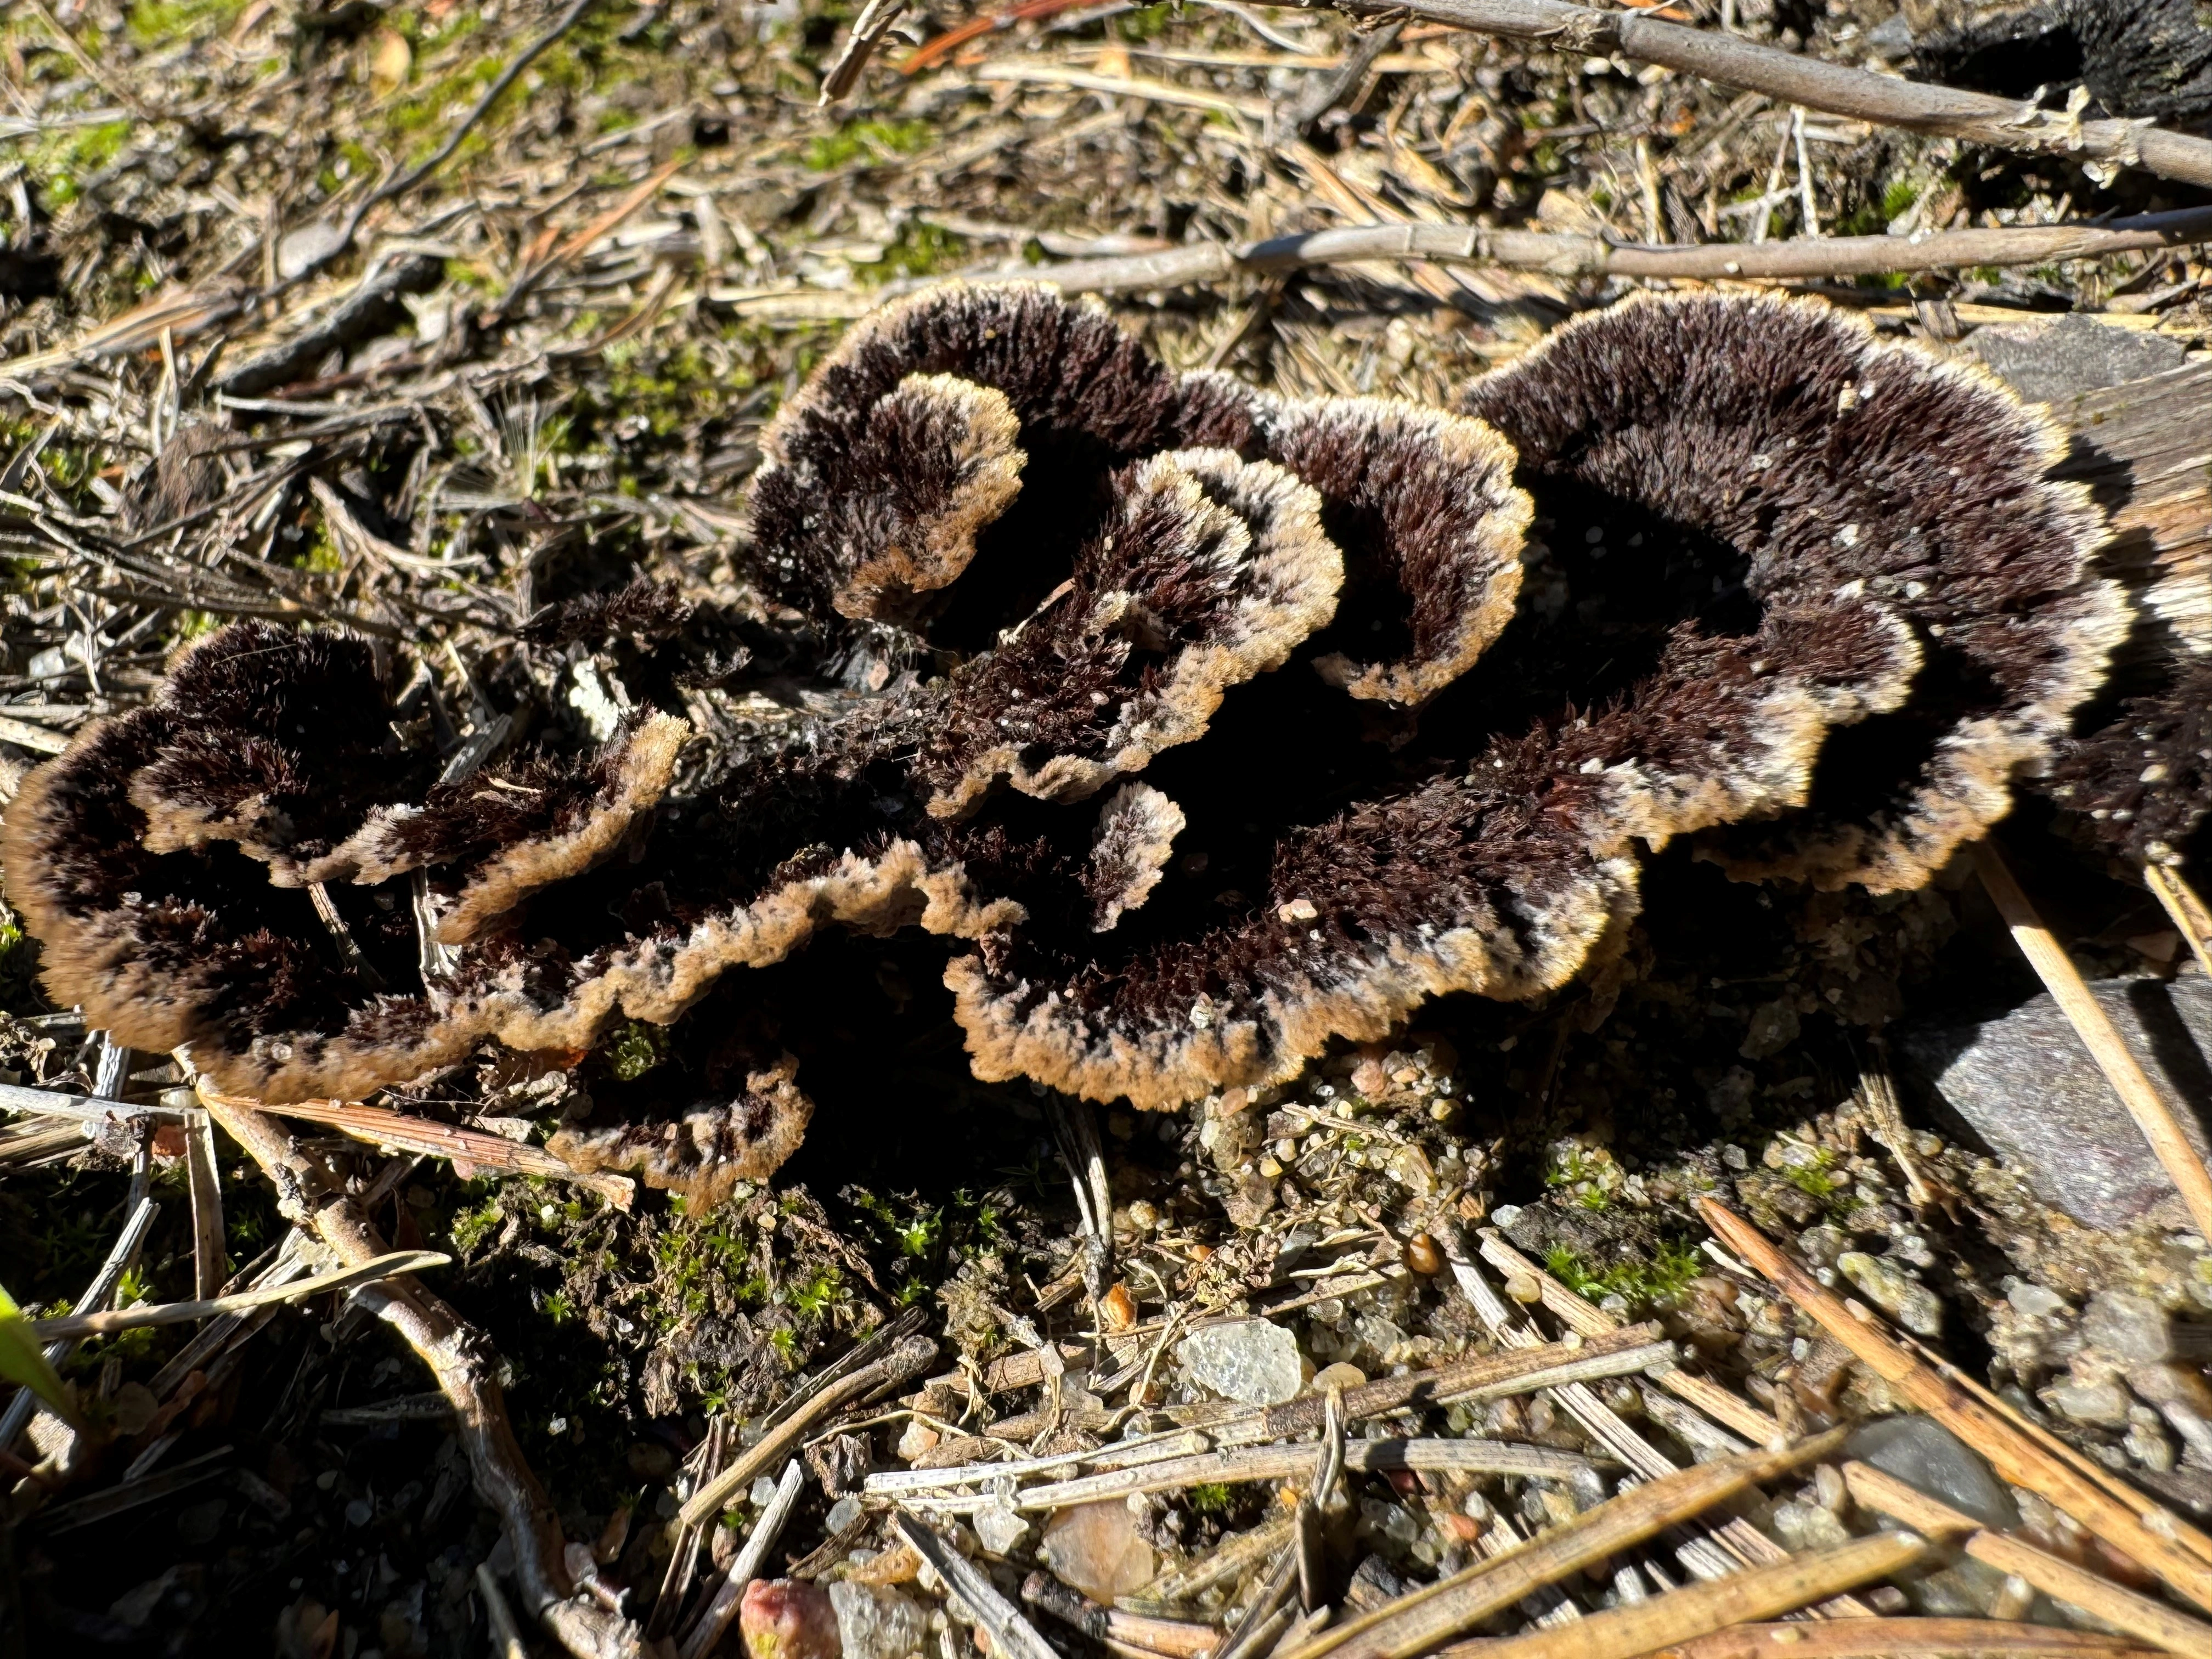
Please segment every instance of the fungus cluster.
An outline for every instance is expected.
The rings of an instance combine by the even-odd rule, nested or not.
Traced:
[[[489,1038],[520,1049],[584,1049],[619,1019],[672,1023],[718,985],[738,1000],[822,930],[921,930],[953,941],[945,973],[975,1073],[1156,1109],[1288,1076],[1336,1038],[1375,1039],[1444,992],[1521,999],[1560,986],[1616,945],[1635,910],[1641,851],[1692,834],[1738,872],[1893,888],[1917,884],[2007,809],[2013,781],[2045,766],[2126,623],[2120,599],[2088,568],[2099,522],[2079,493],[2048,481],[2049,433],[2003,390],[1807,301],[1640,300],[1577,321],[1445,410],[1382,398],[1279,398],[1219,374],[1173,373],[1101,316],[1031,287],[952,287],[895,304],[855,328],[775,422],[752,496],[752,580],[802,623],[786,653],[817,682],[873,684],[787,739],[677,782],[685,721],[647,709],[606,744],[447,776],[416,728],[392,719],[388,675],[362,641],[240,623],[194,647],[152,704],[98,726],[31,781],[5,817],[7,889],[43,942],[52,993],[136,1047],[183,1045],[222,1088],[276,1100],[361,1094],[456,1060]],[[720,1041],[712,1097],[665,1122],[568,1133],[568,1155],[708,1195],[788,1156],[811,1110],[769,1023]],[[683,629],[682,610],[636,598],[568,607],[541,635]]]

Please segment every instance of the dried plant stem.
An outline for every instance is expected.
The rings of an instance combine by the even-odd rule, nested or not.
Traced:
[[[1413,15],[1477,33],[1522,40],[1574,55],[1613,55],[1676,70],[1717,83],[1833,115],[2019,151],[2066,154],[2146,170],[2166,178],[2212,186],[2212,142],[2163,131],[2141,120],[2071,118],[2009,100],[1836,65],[1732,35],[1671,23],[1633,12],[1603,11],[1559,0],[1292,0],[1310,9],[1328,3],[1356,17]]]
[[[1783,1561],[1593,1615],[1565,1628],[1540,1631],[1480,1646],[1486,1659],[1626,1659],[1747,1621],[1773,1617],[1897,1572],[1925,1555],[1933,1546],[1911,1533],[1884,1533],[1790,1557]]]
[[[1916,236],[1867,235],[1745,244],[1642,246],[1612,243],[1595,237],[1426,222],[1352,227],[1282,237],[1252,244],[1201,243],[1163,252],[1071,261],[1005,273],[1054,283],[1065,292],[1106,293],[1218,283],[1239,275],[1269,276],[1310,267],[1378,260],[1493,266],[1574,278],[1601,276],[1689,280],[1803,280],[1984,266],[2026,265],[2181,246],[2212,238],[2212,209],[2190,209],[2088,225],[1949,231]]]
[[[189,1302],[148,1305],[33,1321],[33,1330],[43,1340],[103,1335],[120,1331],[182,1323],[244,1311],[256,1307],[349,1289],[398,1275],[448,1264],[453,1258],[437,1251],[417,1250],[387,1253],[341,1270],[284,1284]]]
[[[635,1184],[627,1177],[602,1173],[585,1174],[540,1148],[495,1135],[360,1103],[332,1100],[299,1102],[265,1107],[220,1094],[203,1083],[198,1094],[210,1104],[243,1105],[281,1115],[329,1125],[364,1143],[441,1157],[477,1166],[572,1182],[597,1193],[620,1209],[629,1209]]]
[[[194,1235],[195,1297],[204,1303],[220,1296],[227,1266],[226,1238],[221,1186],[211,1122],[203,1111],[185,1124],[189,1197],[192,1212]]]
[[[458,1433],[469,1458],[477,1493],[501,1518],[507,1531],[518,1590],[547,1632],[574,1659],[619,1659],[635,1650],[635,1626],[589,1596],[572,1591],[559,1522],[515,1440],[501,1390],[485,1363],[490,1345],[448,1304],[409,1279],[365,1287],[361,1298],[401,1335],[428,1365],[454,1411]],[[328,1167],[303,1151],[276,1118],[228,1098],[202,1095],[211,1114],[268,1175],[278,1192],[280,1212],[296,1224],[310,1229],[342,1260],[356,1267],[391,1254],[366,1215]]]
[[[1004,1659],[1058,1659],[1058,1655],[1011,1601],[1002,1595],[988,1577],[926,1524],[910,1515],[900,1514],[893,1522],[898,1534],[944,1580],[948,1589],[964,1604],[990,1639],[992,1653]]]
[[[1143,1493],[1182,1490],[1200,1485],[1285,1480],[1308,1474],[1314,1466],[1310,1444],[1293,1444],[1228,1449],[1030,1487],[1005,1498],[988,1492],[910,1493],[902,1501],[933,1513],[969,1513],[1008,1501],[1017,1510],[1048,1510]],[[1364,1473],[1401,1468],[1564,1480],[1590,1465],[1590,1459],[1548,1448],[1478,1439],[1430,1439],[1426,1440],[1361,1440],[1346,1446],[1346,1467]]]
[[[2212,975],[2212,910],[2179,871],[2153,863],[2145,866],[2145,884],[2162,904],[2206,974]]]
[[[796,1407],[786,1406],[788,1414],[718,1476],[706,1484],[682,1506],[672,1526],[699,1525],[720,1511],[755,1476],[788,1455],[806,1439],[816,1425],[837,1408],[872,1392],[915,1376],[935,1357],[936,1345],[927,1338],[909,1337],[883,1358],[847,1374],[832,1377]]]
[[[1797,1465],[1827,1455],[1842,1443],[1842,1431],[1833,1431],[1778,1450],[1753,1453],[1686,1468],[1626,1490],[1544,1536],[1426,1587],[1316,1638],[1285,1659],[1316,1659],[1332,1654],[1341,1659],[1414,1659],[1534,1591],[1679,1523]]]
[[[1852,1497],[1862,1507],[1892,1516],[1916,1530],[1929,1534],[1964,1533],[1964,1553],[2004,1573],[2013,1574],[2046,1594],[2081,1607],[2121,1631],[2159,1648],[2194,1659],[2212,1659],[2212,1626],[2015,1538],[1984,1528],[1971,1516],[1931,1498],[1885,1472],[1854,1460],[1842,1469]]]
[[[1985,839],[1975,846],[1976,871],[2018,945],[2096,1061],[2179,1190],[2201,1237],[2212,1237],[2212,1174],[2189,1140],[2174,1110],[2130,1051],[2063,948],[2046,927],[1993,842]]]
[[[1838,1620],[1815,1626],[1801,1622],[1737,1625],[1668,1649],[1668,1659],[2154,1659],[2158,1650],[2099,1632],[1972,1618],[1905,1618]]]
[[[1759,1230],[1712,1198],[1698,1200],[1699,1212],[1723,1244],[1753,1266],[1912,1406],[1929,1413],[1986,1458],[2002,1479],[2045,1498],[2097,1535],[2158,1575],[2200,1607],[2212,1608],[2212,1565],[2179,1540],[2187,1528],[2169,1512],[2138,1496],[2130,1504],[2040,1445],[1995,1409],[1915,1358],[1785,1257]]]
[[[775,1491],[710,1601],[684,1639],[679,1650],[679,1659],[702,1659],[712,1653],[730,1624],[737,1618],[746,1587],[759,1572],[795,1505],[804,1481],[804,1468],[796,1458],[786,1464]]]
[[[1524,1273],[1537,1280],[1543,1304],[1572,1329],[1586,1337],[1598,1337],[1620,1329],[1620,1323],[1514,1249],[1494,1227],[1480,1230],[1480,1255],[1508,1278]],[[1670,1366],[1653,1374],[1660,1387],[1726,1428],[1760,1445],[1779,1444],[1784,1433],[1777,1419],[1715,1382]]]

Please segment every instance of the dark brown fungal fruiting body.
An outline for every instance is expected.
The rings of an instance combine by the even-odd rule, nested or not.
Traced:
[[[1522,999],[1561,986],[1616,948],[1634,911],[1642,848],[1758,820],[1766,838],[1723,853],[1826,882],[1911,884],[1995,817],[2099,676],[2119,611],[2087,567],[2094,515],[2043,476],[2050,441],[2010,397],[1810,305],[1727,300],[1631,304],[1582,322],[1471,392],[1464,415],[1379,399],[1278,400],[1216,374],[1174,374],[1105,320],[1034,289],[935,289],[861,324],[777,419],[753,501],[757,584],[806,623],[777,650],[831,689],[860,653],[903,668],[888,690],[823,698],[845,711],[679,791],[684,720],[650,712],[606,744],[446,782],[395,734],[368,649],[335,636],[236,627],[199,647],[155,705],[86,733],[7,814],[7,884],[43,940],[52,990],[137,1047],[185,1044],[223,1088],[269,1098],[357,1095],[458,1059],[487,1037],[526,1049],[583,1049],[618,1019],[672,1023],[719,985],[743,1003],[823,928],[962,940],[945,972],[975,1073],[1156,1107],[1289,1075],[1336,1038],[1378,1039],[1443,992]],[[754,1032],[650,1123],[564,1130],[567,1156],[709,1197],[774,1170],[811,1111],[781,1045]],[[665,649],[696,625],[666,592],[641,586],[540,613],[531,635],[574,651],[617,635]],[[405,889],[425,879],[453,970],[425,984]],[[382,986],[352,970],[296,884],[325,882]]]
[[[2092,842],[2134,865],[2203,865],[2203,832],[2212,811],[2212,656],[2184,660],[2155,692],[2125,701],[2112,722],[2066,745],[2045,787],[2047,794],[2073,813]]]
[[[1576,532],[1602,550],[1605,523],[1621,509],[1686,553],[1689,574],[1711,574],[1709,596],[1676,582],[1657,607],[1692,606],[1724,629],[1732,611],[1747,631],[1752,607],[1814,615],[1850,602],[1887,615],[1919,657],[1907,696],[1893,684],[1894,662],[1875,665],[1851,726],[1802,757],[1803,783],[1711,820],[1788,818],[1723,838],[1716,851],[1739,872],[1892,890],[1917,885],[2009,808],[2011,784],[2047,763],[2073,708],[2094,691],[2127,623],[2120,593],[2087,570],[2102,526],[2085,493],[2044,477],[2063,451],[2057,430],[1987,375],[1877,340],[1867,325],[1814,302],[1763,297],[1642,299],[1567,325],[1519,363],[1476,385],[1467,406],[1504,431],[1522,454],[1520,477],[1555,522],[1541,532],[1573,591],[1589,580]],[[1805,643],[1832,651],[1838,641],[1816,625]]]

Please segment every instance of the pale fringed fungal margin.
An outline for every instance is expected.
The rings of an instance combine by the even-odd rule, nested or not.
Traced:
[[[1822,744],[1809,798],[1745,801],[1726,817],[1762,817],[1802,806],[1772,828],[1738,830],[1719,844],[1735,871],[1888,890],[1917,886],[2009,809],[2012,784],[2049,763],[2073,708],[2095,690],[2126,623],[2121,594],[2087,570],[2103,526],[2083,490],[2045,477],[2064,447],[2055,429],[1986,374],[1877,341],[1868,325],[1816,302],[1772,298],[1645,298],[1567,325],[1522,362],[1474,386],[1466,407],[1504,431],[1521,453],[1520,481],[1536,495],[1548,578],[1564,584],[1571,611],[1594,588],[1613,594],[1652,582],[1655,604],[1697,614],[1709,630],[1756,608],[1820,611],[1851,594],[1899,620],[1922,659],[1905,698],[1869,690],[1855,728]]]
[[[1449,413],[1381,398],[1279,400],[1216,374],[1176,374],[1101,316],[1031,287],[933,289],[860,324],[777,418],[754,494],[750,578],[773,621],[748,628],[642,585],[533,617],[530,647],[580,653],[615,635],[711,659],[708,680],[668,673],[611,742],[566,741],[444,783],[420,723],[395,722],[376,655],[356,641],[244,624],[200,646],[152,706],[92,729],[30,781],[6,817],[7,885],[41,939],[54,992],[136,1047],[184,1044],[223,1089],[270,1099],[356,1096],[461,1059],[477,1043],[581,1052],[622,1019],[667,1025],[711,994],[706,1066],[659,1089],[651,1122],[568,1125],[562,1155],[707,1198],[774,1170],[811,1115],[791,1053],[844,952],[818,934],[920,931],[958,942],[945,975],[975,1073],[1155,1108],[1291,1074],[1336,1038],[1376,1039],[1444,992],[1523,999],[1560,987],[1620,946],[1645,847],[1726,830],[1737,866],[1891,888],[1917,882],[2004,810],[2014,776],[2045,763],[2119,629],[2118,602],[2087,570],[2094,515],[2045,476],[2051,440],[2007,393],[1808,303],[1725,300],[1638,301],[1574,324]],[[683,771],[690,726],[653,704],[750,673],[817,713]],[[2203,734],[2160,727],[2138,744],[2194,752]]]

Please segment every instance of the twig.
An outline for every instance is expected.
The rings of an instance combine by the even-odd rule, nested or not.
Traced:
[[[211,1121],[204,1112],[198,1112],[185,1126],[188,1192],[193,1217],[194,1241],[195,1296],[203,1303],[219,1296],[228,1269],[222,1196]]]
[[[68,1095],[56,1091],[16,1085],[0,1085],[0,1110],[11,1109],[40,1115],[69,1118],[97,1125],[112,1121],[146,1117],[188,1121],[197,1113],[197,1108],[151,1104],[136,1104],[96,1096]]]
[[[1220,1644],[1223,1634],[1212,1626],[1143,1615],[1098,1605],[1042,1571],[1030,1572],[1022,1585],[1021,1600],[1100,1642],[1112,1642],[1176,1659],[1203,1659]]]
[[[579,1171],[548,1151],[500,1136],[355,1103],[330,1100],[262,1105],[221,1094],[202,1079],[198,1085],[199,1097],[211,1107],[251,1105],[252,1109],[335,1127],[351,1137],[371,1144],[449,1158],[467,1164],[572,1182],[592,1190],[623,1211],[630,1208],[635,1184],[626,1176]]]
[[[1294,1532],[1294,1522],[1287,1516],[1262,1523],[1227,1540],[1220,1548],[1153,1581],[1142,1590],[1123,1600],[1124,1606],[1146,1608],[1163,1608],[1194,1601],[1218,1585],[1239,1579],[1255,1565],[1273,1556]]]
[[[489,1564],[480,1563],[476,1571],[476,1583],[479,1597],[484,1604],[487,1623],[493,1640],[495,1659],[528,1659],[528,1651],[513,1613]]]
[[[302,277],[312,274],[350,246],[368,214],[379,206],[406,195],[439,170],[455,154],[469,133],[533,61],[583,18],[596,0],[574,0],[544,33],[520,50],[454,127],[440,148],[416,167],[386,182],[368,195],[352,212],[333,244],[313,258],[298,275]]]
[[[2041,1496],[2105,1540],[2160,1576],[2199,1606],[2212,1608],[2212,1565],[2179,1540],[2195,1530],[2150,1500],[2138,1497],[2135,1508],[2030,1439],[1997,1412],[1913,1356],[1819,1284],[1778,1250],[1758,1229],[1711,1197],[1698,1200],[1698,1211],[1723,1245],[1749,1263],[1912,1406],[1933,1417],[1987,1459],[2002,1479]]]
[[[2212,975],[2212,915],[2201,896],[2179,870],[2152,863],[2145,866],[2145,884],[2161,903],[2206,974]]]
[[[903,1512],[894,1518],[897,1532],[943,1579],[950,1592],[963,1602],[990,1638],[992,1654],[1008,1659],[1058,1659],[1057,1654],[1012,1602],[1000,1594],[988,1577],[923,1522]]]
[[[1911,1533],[1882,1533],[1816,1550],[1714,1583],[1695,1585],[1587,1618],[1565,1629],[1541,1631],[1481,1646],[1485,1659],[1627,1659],[1704,1635],[1733,1624],[1773,1617],[1897,1572],[1924,1557],[1933,1546]]]
[[[857,83],[872,56],[906,9],[909,0],[869,0],[854,23],[842,52],[823,82],[817,102],[820,107],[845,98]]]
[[[1635,1545],[1797,1466],[1830,1455],[1842,1443],[1845,1431],[1836,1430],[1786,1448],[1757,1452],[1684,1469],[1625,1491],[1528,1545],[1482,1562],[1328,1632],[1295,1650],[1286,1659],[1318,1659],[1326,1653],[1345,1659],[1413,1659],[1541,1588]]]
[[[679,1650],[680,1659],[705,1659],[714,1650],[732,1621],[738,1616],[747,1585],[756,1577],[795,1505],[805,1479],[802,1463],[795,1458],[787,1463],[771,1498],[709,1602],[685,1637]]]
[[[851,1373],[834,1379],[816,1392],[682,1505],[674,1524],[697,1525],[720,1512],[758,1474],[787,1455],[807,1437],[813,1426],[836,1409],[865,1395],[917,1376],[935,1357],[938,1346],[928,1337],[909,1336],[883,1358]]]
[[[2024,152],[2070,154],[2203,185],[2212,185],[2212,142],[2161,130],[2143,120],[2082,120],[2009,100],[1836,65],[1727,34],[1670,23],[1632,12],[1609,12],[1556,0],[1288,0],[1310,10],[1329,3],[1354,17],[1409,14],[1472,32],[1527,40],[1572,55],[1615,56],[1674,69],[1714,82],[1827,113]]]
[[[1266,276],[1311,267],[1378,260],[1495,266],[1572,278],[1605,276],[1692,280],[1806,280],[1984,266],[2027,265],[2189,245],[2212,238],[2212,209],[2193,208],[2084,225],[1972,229],[1908,236],[1842,236],[1763,243],[1648,246],[1614,243],[1595,237],[1425,222],[1348,228],[1284,236],[1254,244],[1199,243],[1156,253],[1111,257],[974,274],[1051,282],[1066,292],[1106,293],[1218,283],[1239,275]]]
[[[405,1279],[366,1286],[361,1299],[398,1332],[425,1362],[454,1409],[457,1432],[468,1455],[478,1497],[501,1518],[512,1549],[517,1588],[540,1625],[575,1659],[623,1659],[635,1650],[635,1626],[588,1595],[574,1593],[565,1560],[561,1528],[544,1492],[522,1456],[490,1366],[491,1347],[449,1304],[411,1280]],[[280,1212],[313,1231],[343,1260],[359,1266],[390,1253],[360,1206],[328,1167],[303,1151],[276,1118],[222,1097],[203,1097],[219,1121],[267,1173],[278,1189]]]
[[[1339,104],[1357,95],[1376,61],[1395,45],[1405,26],[1403,17],[1395,17],[1358,35],[1340,64],[1321,76],[1304,92],[1284,118],[1289,131],[1301,135],[1322,121]]]
[[[1977,872],[2015,940],[2133,1118],[2180,1194],[2201,1237],[2212,1237],[2212,1176],[2186,1135],[2169,1102],[2147,1075],[2085,982],[2069,955],[2045,925],[1993,842],[1984,839],[1974,849]]]
[[[32,1322],[34,1333],[44,1340],[104,1335],[120,1331],[185,1323],[343,1290],[451,1263],[452,1257],[432,1250],[389,1252],[357,1265],[304,1279],[189,1302],[144,1305],[126,1309],[69,1315]]]
[[[1915,1530],[1930,1534],[1964,1534],[1963,1552],[2002,1572],[2015,1575],[2044,1593],[2081,1608],[2124,1632],[2191,1659],[2212,1659],[2212,1627],[2018,1539],[1982,1528],[1974,1519],[1877,1468],[1855,1460],[1842,1469],[1852,1498],[1863,1507],[1891,1516]]]

